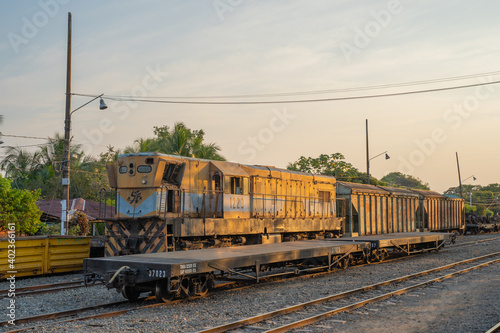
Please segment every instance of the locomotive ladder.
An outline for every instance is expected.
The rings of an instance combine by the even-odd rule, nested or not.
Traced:
[[[170,252],[175,251],[175,241],[173,233],[173,225],[171,224],[167,224],[166,226],[167,230],[166,239],[166,252]]]

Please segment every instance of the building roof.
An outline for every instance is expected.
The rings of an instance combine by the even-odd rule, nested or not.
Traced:
[[[71,199],[69,204],[70,210],[84,213],[87,217],[89,221],[98,220],[105,218],[110,219],[114,218],[114,207],[107,205],[105,207],[106,213],[105,217],[103,211],[100,218],[99,213],[99,203],[91,200],[86,200],[81,198]],[[36,203],[42,213],[41,221],[45,222],[60,222],[62,213],[62,209],[61,200],[41,200]],[[101,205],[103,210],[105,205]]]

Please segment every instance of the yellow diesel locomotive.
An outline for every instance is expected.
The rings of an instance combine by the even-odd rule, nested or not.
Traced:
[[[345,200],[336,198],[336,181],[334,177],[314,175],[266,166],[246,165],[235,163],[200,159],[154,153],[120,154],[117,162],[107,168],[110,185],[116,192],[115,218],[106,220],[106,239],[105,256],[112,256],[139,253],[148,253],[251,244],[258,244],[307,239],[316,239],[337,237],[341,235],[345,219]]]

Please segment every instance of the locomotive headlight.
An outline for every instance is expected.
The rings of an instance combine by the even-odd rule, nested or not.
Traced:
[[[144,178],[142,181],[142,184],[144,184],[144,186],[147,182]]]

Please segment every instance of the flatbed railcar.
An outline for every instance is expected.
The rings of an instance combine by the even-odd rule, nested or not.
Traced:
[[[179,295],[187,296],[204,295],[214,286],[214,279],[238,275],[259,281],[260,272],[269,271],[279,268],[280,272],[273,275],[295,274],[307,271],[323,269],[329,270],[335,267],[344,268],[353,263],[362,260],[368,262],[375,260],[381,261],[389,254],[394,252],[408,254],[442,249],[445,242],[451,240],[453,235],[448,233],[433,233],[413,232],[366,236],[342,239],[314,240],[234,247],[204,249],[193,251],[167,252],[86,259],[84,263],[85,274],[87,282],[97,279],[104,280],[108,288],[115,288],[130,300],[137,300],[143,292],[153,292],[158,301],[168,302]],[[265,276],[273,276],[271,272]]]
[[[110,186],[116,191],[112,194],[115,201],[115,219],[105,219],[106,230],[105,257],[121,255],[274,243],[312,239],[327,239],[345,236],[363,236],[399,232],[464,230],[463,200],[448,198],[435,192],[413,190],[340,182],[333,177],[316,175],[265,166],[247,165],[229,162],[215,161],[154,153],[120,154],[117,162],[107,167]],[[103,200],[108,197],[103,192]]]

